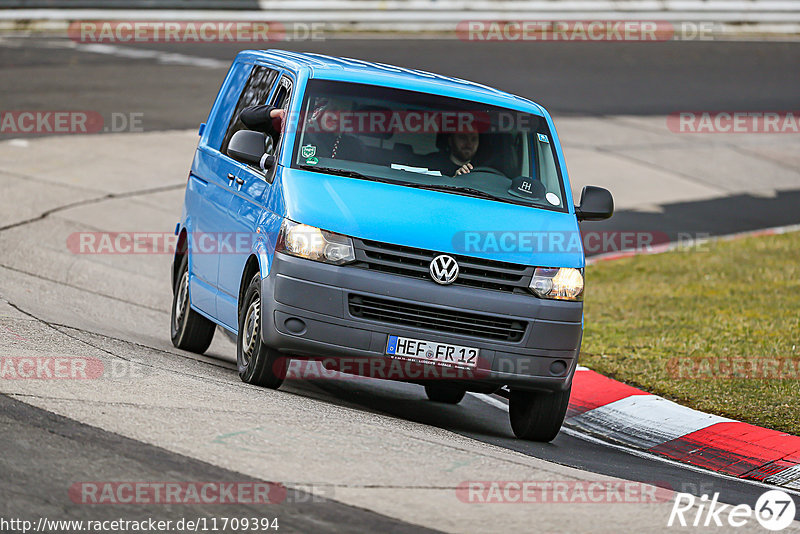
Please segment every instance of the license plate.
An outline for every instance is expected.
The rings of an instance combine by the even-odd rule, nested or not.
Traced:
[[[476,367],[479,353],[479,348],[467,347],[390,335],[387,342],[386,354],[397,357],[446,365]]]

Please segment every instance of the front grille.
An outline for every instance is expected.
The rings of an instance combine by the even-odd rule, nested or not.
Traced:
[[[524,321],[459,311],[455,311],[369,296],[350,294],[348,299],[350,315],[356,317],[386,323],[414,327],[438,332],[449,333],[513,342],[522,341],[527,325]]]
[[[422,249],[367,240],[354,239],[357,263],[353,266],[372,270],[432,281],[429,272],[430,261],[441,253]],[[534,267],[504,262],[457,255],[451,255],[459,264],[459,275],[453,285],[465,286],[497,291],[528,293],[527,288],[533,274]]]

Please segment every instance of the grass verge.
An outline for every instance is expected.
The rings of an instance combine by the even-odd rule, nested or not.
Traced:
[[[580,363],[605,375],[698,409],[800,436],[800,231],[786,234],[707,243],[697,248],[598,263],[586,268],[585,329]]]

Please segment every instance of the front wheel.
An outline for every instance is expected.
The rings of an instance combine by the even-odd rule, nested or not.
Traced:
[[[538,442],[548,442],[553,440],[557,435],[563,423],[568,406],[571,388],[563,391],[553,392],[539,392],[519,390],[512,390],[509,400],[509,416],[513,432],[518,438]]]
[[[257,273],[251,280],[244,296],[243,303],[239,315],[239,328],[237,342],[237,364],[240,377],[244,382],[273,389],[277,389],[282,384],[288,364],[288,359],[277,351],[265,345],[262,340],[262,332],[263,324],[260,274]]]
[[[190,305],[189,290],[188,255],[183,254],[173,292],[173,301],[171,317],[171,339],[174,346],[180,349],[202,354],[207,350],[211,343],[216,328],[213,322],[191,309]]]
[[[448,384],[438,384],[432,385],[425,385],[425,391],[429,400],[436,402],[448,404],[458,404],[463,398],[466,392],[464,388]]]

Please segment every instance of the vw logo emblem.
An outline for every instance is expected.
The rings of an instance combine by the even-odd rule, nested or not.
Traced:
[[[429,269],[430,274],[433,280],[439,284],[446,285],[453,283],[457,278],[459,274],[459,267],[456,261],[453,257],[446,255],[439,255],[431,261]]]

